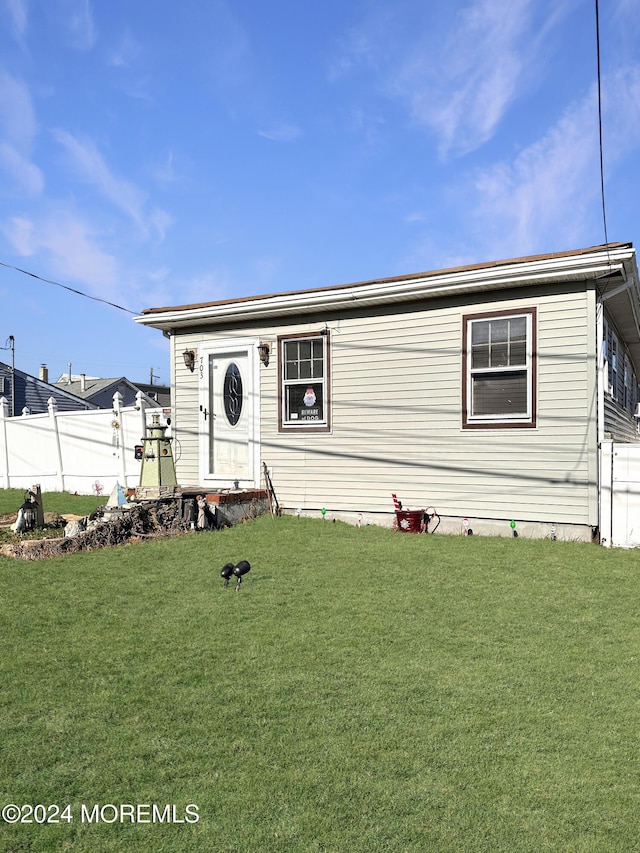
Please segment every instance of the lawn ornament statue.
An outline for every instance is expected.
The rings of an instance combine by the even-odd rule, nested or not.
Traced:
[[[242,560],[236,565],[229,563],[225,564],[221,570],[221,576],[224,580],[224,587],[226,588],[229,584],[230,578],[233,576],[237,578],[237,581],[235,590],[238,591],[242,582],[242,576],[246,574],[250,571],[250,565],[248,561]]]
[[[36,493],[29,490],[26,494],[25,500],[21,507],[19,508],[16,521],[12,527],[14,533],[20,535],[26,531],[32,530],[36,528],[37,520],[37,512],[38,502],[36,499]],[[39,491],[37,497],[40,497],[39,493],[40,487],[33,487]]]
[[[17,519],[13,526],[13,530],[15,534],[21,534],[25,531],[26,527],[26,521],[24,509],[21,507],[18,511]]]

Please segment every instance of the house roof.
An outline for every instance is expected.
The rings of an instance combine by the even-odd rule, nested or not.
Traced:
[[[632,324],[627,322],[630,334],[629,340],[638,342],[637,363],[640,364],[640,304],[637,267],[632,243],[612,243],[598,246],[559,253],[531,256],[340,285],[265,295],[257,295],[204,303],[145,309],[135,322],[167,331],[202,326],[214,327],[242,321],[259,322],[269,319],[317,313],[321,311],[337,310],[427,299],[441,296],[497,290],[564,281],[601,280],[600,291],[605,292],[622,285],[627,292],[623,299],[627,315],[632,314]],[[628,299],[632,299],[631,312]],[[612,299],[611,310],[616,307]]]
[[[24,384],[26,389],[39,389],[46,398],[53,397],[59,401],[62,399],[67,400],[74,408],[81,409],[97,409],[98,406],[74,393],[72,389],[60,387],[54,383],[50,383],[16,368],[15,373],[16,378],[20,378]],[[0,374],[10,375],[12,368],[3,362],[0,362]],[[27,398],[24,402],[28,404],[33,405],[29,391],[27,390]],[[10,396],[10,391],[2,395],[5,396]]]
[[[140,390],[153,400],[156,400],[159,406],[168,407],[171,405],[171,390],[170,386],[146,383],[135,383]]]
[[[72,374],[70,382],[67,374],[63,374],[54,385],[59,389],[65,389],[74,395],[86,400],[92,400],[113,389],[113,393],[125,384],[134,394],[140,390],[147,398],[147,403],[152,406],[165,403],[150,396],[148,389],[157,387],[146,384],[138,385],[125,377],[107,378],[101,378],[85,376],[81,377]],[[158,389],[167,390],[162,386],[157,386]]]
[[[57,388],[63,388],[83,399],[90,399],[99,393],[123,381],[129,382],[123,378],[107,378],[85,377],[84,380],[73,376],[71,382],[64,374],[54,383]]]

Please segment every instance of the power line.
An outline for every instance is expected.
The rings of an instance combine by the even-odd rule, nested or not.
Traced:
[[[10,264],[0,261],[0,265],[4,267],[18,272],[36,279],[39,281],[56,286],[88,299],[105,304],[123,311],[132,315],[136,315],[140,313],[104,299],[90,295],[84,292],[53,280],[47,279],[29,271],[18,268]]]
[[[608,245],[608,239],[606,213],[604,171],[603,148],[602,96],[601,93],[601,70],[600,47],[599,5],[597,0],[595,0],[596,43],[597,61],[597,81],[598,103],[599,146],[602,210],[605,244]]]

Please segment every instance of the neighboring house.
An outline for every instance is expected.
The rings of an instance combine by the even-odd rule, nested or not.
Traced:
[[[99,408],[111,408],[114,394],[118,392],[122,395],[125,408],[136,404],[136,396],[139,390],[143,392],[146,404],[150,406],[170,406],[170,389],[165,386],[159,386],[147,384],[135,384],[124,377],[106,379],[87,376],[83,374],[75,375],[70,373],[62,375],[54,384],[58,388],[65,389],[74,395],[93,404]]]
[[[522,534],[589,540],[599,532],[606,501],[601,453],[607,442],[639,442],[636,414],[640,371],[640,291],[635,250],[630,242],[304,291],[146,310],[136,322],[163,330],[171,338],[172,426],[182,449],[177,464],[178,481],[208,487],[259,487],[264,463],[270,468],[277,499],[288,511],[319,514],[324,508],[331,517],[389,523],[393,518],[392,492],[407,506],[434,506],[448,531],[512,533],[511,520]]]
[[[157,405],[166,408],[171,408],[171,391],[170,386],[144,383],[135,383],[135,387],[141,391]]]
[[[40,370],[40,374],[38,378],[17,369],[12,381],[12,366],[0,362],[0,397],[7,398],[9,415],[36,414],[48,412],[48,402],[51,397],[56,401],[58,411],[91,410],[99,408],[94,403],[77,396],[68,389],[64,389],[48,382],[48,374],[44,364]],[[15,400],[13,396],[15,391]]]

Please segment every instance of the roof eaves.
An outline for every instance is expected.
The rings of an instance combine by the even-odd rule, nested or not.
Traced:
[[[349,307],[356,303],[374,305],[384,303],[428,298],[439,295],[504,288],[568,278],[593,278],[621,267],[625,259],[633,250],[631,243],[616,243],[586,249],[457,267],[444,270],[378,279],[350,284],[225,300],[166,308],[149,308],[134,320],[139,323],[167,330],[178,327],[220,323],[249,318],[258,319]]]

